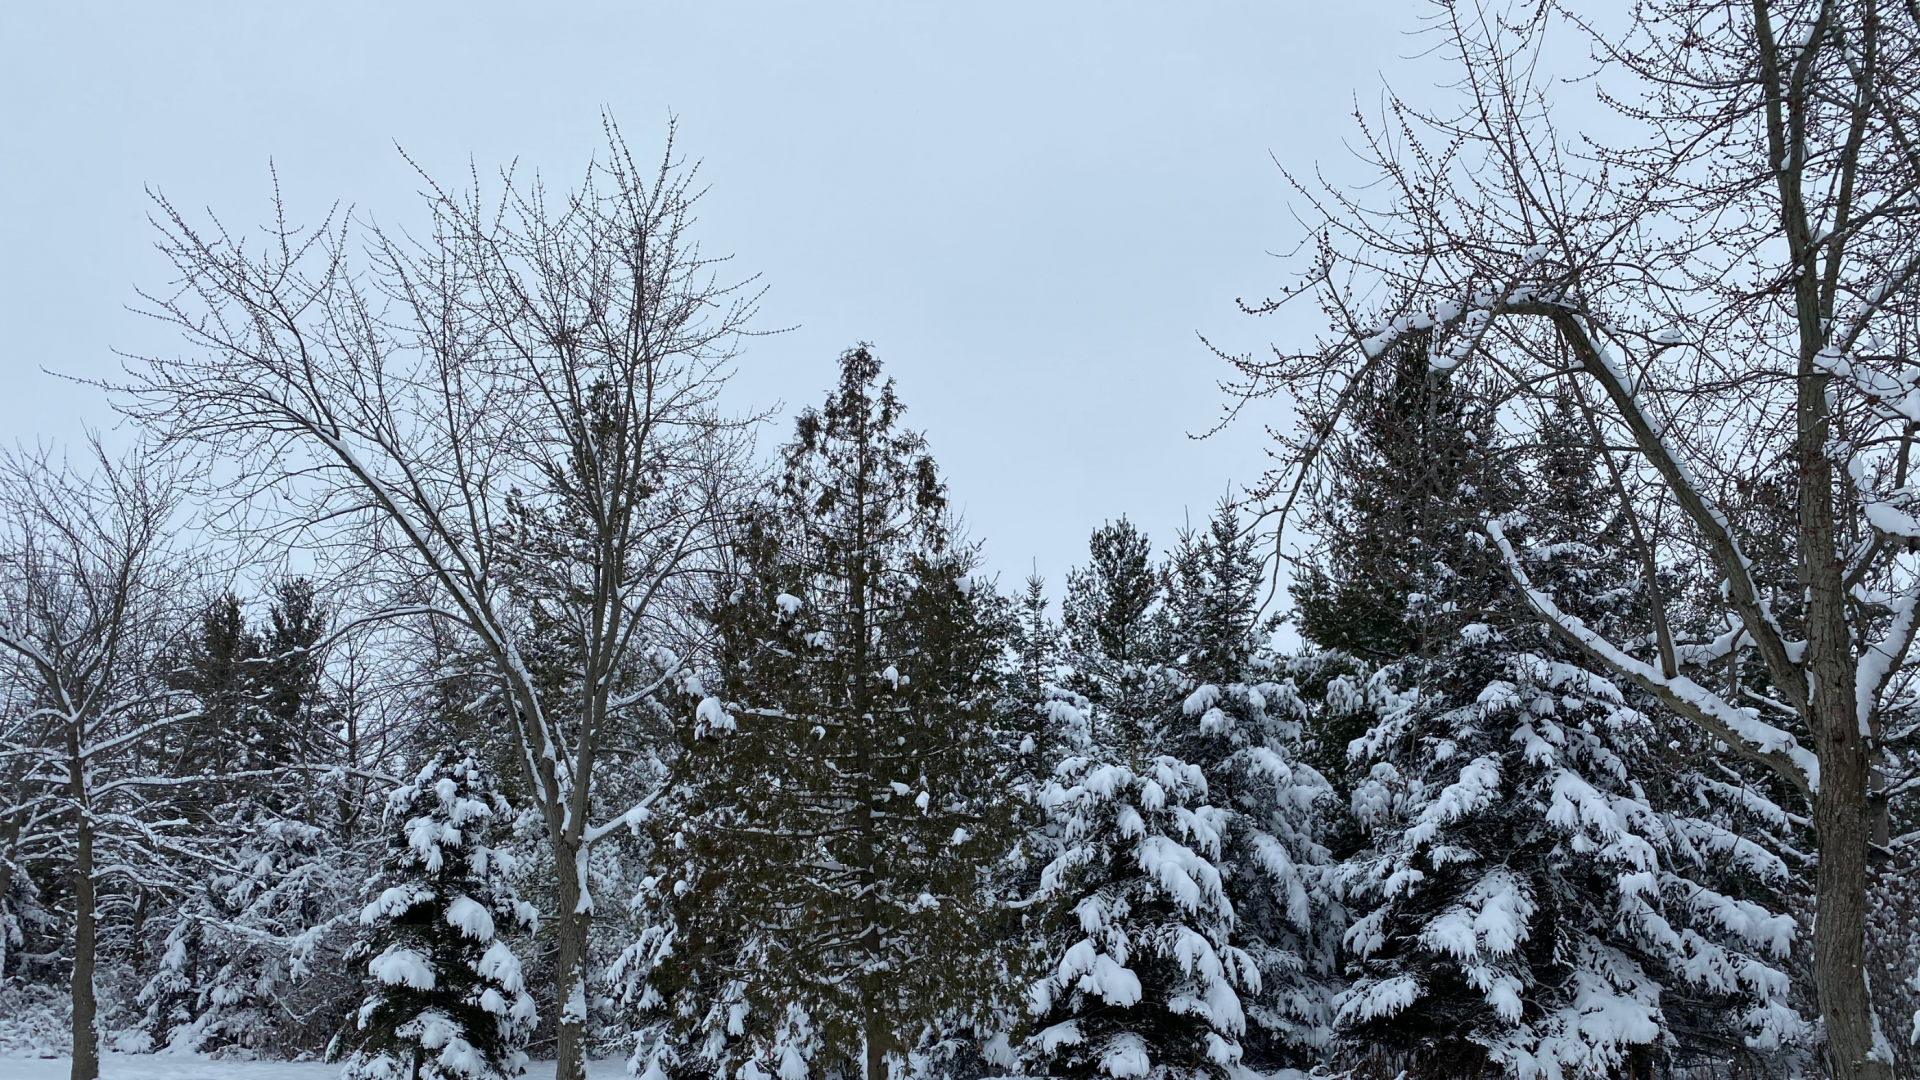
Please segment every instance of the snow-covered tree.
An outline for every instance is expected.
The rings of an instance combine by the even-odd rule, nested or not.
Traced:
[[[77,471],[45,450],[0,456],[0,673],[7,707],[19,710],[9,727],[8,778],[0,820],[8,821],[8,877],[38,868],[47,874],[39,889],[9,888],[9,905],[30,898],[38,909],[60,912],[53,956],[70,958],[72,1080],[94,1080],[98,1072],[98,1016],[104,910],[149,894],[176,895],[195,867],[196,842],[164,804],[173,785],[147,755],[167,729],[179,723],[189,709],[164,682],[162,661],[171,649],[194,565],[190,555],[170,543],[183,487],[157,454],[116,462],[94,444],[92,472]]]
[[[1231,506],[1221,506],[1204,532],[1183,534],[1170,557],[1165,625],[1170,664],[1190,689],[1162,723],[1168,740],[1163,744],[1202,769],[1209,782],[1212,802],[1231,813],[1222,862],[1241,935],[1261,971],[1261,988],[1248,1007],[1250,1061],[1263,1067],[1312,1063],[1329,1045],[1337,949],[1346,914],[1335,894],[1325,818],[1336,814],[1330,783],[1303,756],[1305,704],[1269,642],[1273,626],[1258,620],[1263,581],[1254,535]]]
[[[135,999],[144,1010],[140,1036],[122,1035],[121,1049],[165,1048],[173,1052],[216,1052],[230,1047],[268,1055],[293,1046],[316,1048],[354,1003],[350,999],[361,975],[340,964],[340,941],[358,921],[362,889],[378,867],[377,850],[359,839],[343,844],[332,830],[263,814],[235,828],[222,829],[199,864],[204,878],[184,890],[171,911],[149,915],[147,923],[164,929],[157,961]]]
[[[1224,1075],[1246,1060],[1268,1067],[1304,1059],[1327,1042],[1338,912],[1327,891],[1329,859],[1316,837],[1316,809],[1330,790],[1315,771],[1296,763],[1298,703],[1290,685],[1278,682],[1254,624],[1258,570],[1236,519],[1224,510],[1206,534],[1183,537],[1170,572],[1149,564],[1147,539],[1123,521],[1094,533],[1091,565],[1069,580],[1070,683],[1090,692],[1055,690],[1054,710],[1091,735],[1084,748],[1064,758],[1040,798],[1055,824],[1040,890],[1050,912],[1050,972],[1031,986],[1027,1058],[1053,1072],[1120,1077]]]
[[[193,716],[156,739],[155,758],[179,785],[171,808],[191,822],[204,855],[196,881],[143,922],[158,944],[159,960],[139,993],[145,1039],[125,1038],[121,1044],[215,1051],[231,1044],[255,1050],[284,1045],[290,1035],[330,1027],[339,1014],[309,1001],[292,983],[311,968],[297,953],[343,920],[372,864],[371,850],[339,825],[341,806],[352,801],[345,777],[325,771],[340,762],[321,681],[326,612],[311,581],[296,577],[273,583],[265,624],[256,628],[236,593],[218,596],[201,611],[195,632],[171,660],[168,682],[198,705]]]
[[[640,903],[658,906],[670,941],[642,941],[621,974],[645,985],[641,1005],[662,1011],[687,1051],[673,1055],[667,1042],[642,1047],[642,1060],[718,1077],[859,1073],[876,1080],[928,1035],[957,1022],[985,1021],[1006,978],[1003,953],[981,939],[998,922],[991,867],[1011,850],[1011,758],[999,684],[1010,630],[1004,604],[972,577],[974,551],[955,540],[943,486],[921,436],[901,427],[902,406],[869,349],[844,353],[838,386],[822,408],[801,414],[767,507],[742,529],[739,576],[710,619],[718,640],[714,674],[696,700],[673,790],[656,815],[662,862]]]
[[[1634,483],[1632,514],[1655,530],[1671,564],[1704,569],[1714,621],[1738,624],[1726,646],[1764,672],[1769,693],[1719,679],[1652,639],[1606,637],[1561,608],[1552,587],[1533,587],[1512,521],[1486,520],[1487,539],[1528,613],[1595,670],[1698,728],[1716,753],[1767,769],[1793,792],[1818,844],[1810,960],[1831,1070],[1840,1077],[1883,1080],[1893,1072],[1869,984],[1894,974],[1867,966],[1867,893],[1878,816],[1874,771],[1904,757],[1918,731],[1898,722],[1911,691],[1920,589],[1911,433],[1920,413],[1909,347],[1920,297],[1920,157],[1911,152],[1910,118],[1920,106],[1920,9],[1870,0],[1649,0],[1620,19],[1591,20],[1558,4],[1437,8],[1435,53],[1450,59],[1459,96],[1428,109],[1394,99],[1386,123],[1363,130],[1361,151],[1376,182],[1312,190],[1305,276],[1288,296],[1308,295],[1335,323],[1314,347],[1237,358],[1249,397],[1283,393],[1302,416],[1271,492],[1284,499],[1343,425],[1348,393],[1401,344],[1424,339],[1431,369],[1487,379],[1515,429],[1532,426],[1530,404],[1577,385]],[[1790,589],[1767,588],[1729,512],[1743,489],[1777,475],[1786,481],[1778,539],[1794,575]],[[1551,41],[1564,32],[1599,65],[1579,87],[1600,86],[1619,123],[1558,128]]]
[[[1025,1055],[1053,1075],[1131,1077],[1222,1074],[1240,1060],[1247,1019],[1241,996],[1260,990],[1259,968],[1251,955],[1233,943],[1234,914],[1218,863],[1226,814],[1208,804],[1205,777],[1198,768],[1166,754],[1141,761],[1142,771],[1075,755],[1060,762],[1054,783],[1039,796],[1060,827],[1060,852],[1043,871],[1042,894],[1060,897],[1056,938],[1065,946],[1050,958],[1053,969],[1031,986],[1029,1004],[1036,1029],[1026,1042]]]
[[[347,1060],[346,1075],[367,1080],[477,1080],[518,1075],[525,1066],[524,1044],[536,1021],[536,1006],[525,987],[520,960],[500,933],[535,929],[535,909],[515,896],[513,859],[501,849],[513,813],[471,753],[460,751],[437,758],[389,796],[386,809],[390,840],[378,894],[362,911],[363,936],[345,956],[350,964],[364,964],[370,987],[365,1001],[329,1049],[329,1056]]]
[[[606,744],[650,707],[663,649],[677,647],[681,618],[698,599],[741,473],[746,422],[715,407],[735,347],[755,311],[753,290],[719,281],[691,231],[698,188],[668,146],[655,168],[639,165],[610,121],[605,155],[564,195],[510,174],[495,198],[430,184],[424,209],[432,226],[411,236],[343,217],[306,230],[277,205],[269,243],[251,246],[217,224],[201,226],[162,199],[154,214],[179,281],[149,295],[152,313],[179,328],[189,343],[183,354],[143,359],[124,388],[128,408],[155,429],[221,457],[240,480],[219,492],[237,504],[272,491],[261,504],[331,564],[351,566],[371,603],[354,617],[421,629],[420,640],[484,686],[484,697],[464,699],[510,748],[516,783],[543,822],[556,951],[552,970],[559,1080],[583,1080],[592,938],[594,846],[625,829],[628,810],[605,782]],[[552,680],[535,674],[532,652],[557,636],[576,660]]]
[[[1603,458],[1572,399],[1558,401],[1542,439],[1520,456],[1482,420],[1491,410],[1444,372],[1430,372],[1426,342],[1413,340],[1383,359],[1386,371],[1356,393],[1354,423],[1331,458],[1355,474],[1323,488],[1316,518],[1326,529],[1317,557],[1329,569],[1307,575],[1308,628],[1370,661],[1327,684],[1314,722],[1325,730],[1366,730],[1348,746],[1350,808],[1369,841],[1339,872],[1355,921],[1344,936],[1354,984],[1339,997],[1337,1022],[1351,1056],[1384,1054],[1417,1071],[1449,1074],[1495,1066],[1525,1078],[1644,1068],[1714,1030],[1773,1050],[1802,1033],[1783,963],[1796,932],[1793,918],[1750,899],[1789,884],[1781,855],[1711,819],[1722,793],[1679,786],[1657,704],[1596,671],[1527,615],[1487,554],[1476,524],[1495,507],[1525,498],[1532,515],[1507,518],[1536,580],[1553,583],[1569,609],[1601,633],[1645,635],[1651,580],[1641,573],[1615,493],[1601,479]],[[1359,580],[1351,568],[1372,564],[1383,579],[1421,583],[1381,597],[1323,590],[1318,581]]]

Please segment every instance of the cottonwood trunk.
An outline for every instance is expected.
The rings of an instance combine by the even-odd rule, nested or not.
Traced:
[[[1849,739],[1821,738],[1822,791],[1816,805],[1815,824],[1819,834],[1820,859],[1816,895],[1816,920],[1813,939],[1816,990],[1826,1027],[1833,1075],[1839,1080],[1890,1080],[1890,1065],[1869,1059],[1873,1048],[1872,1015],[1865,965],[1866,890],[1869,823],[1860,740],[1857,736]]]
[[[94,983],[96,936],[93,853],[94,833],[85,794],[85,769],[78,757],[78,732],[69,736],[72,754],[69,764],[76,819],[73,883],[75,908],[74,956],[70,988],[72,1016],[72,1055],[71,1080],[97,1080],[99,1069],[96,1023],[97,1004]]]

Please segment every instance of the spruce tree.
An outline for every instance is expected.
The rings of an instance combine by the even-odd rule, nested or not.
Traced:
[[[137,995],[143,1035],[126,1040],[185,1051],[217,1051],[232,1045],[254,1050],[270,1047],[293,1022],[279,1004],[297,994],[292,985],[301,961],[292,953],[305,934],[332,919],[361,883],[342,863],[339,810],[344,778],[288,771],[297,764],[324,766],[336,760],[319,650],[329,616],[311,580],[295,577],[274,582],[267,593],[267,620],[256,626],[237,594],[227,593],[206,604],[174,664],[170,681],[196,698],[199,714],[168,732],[164,766],[187,783],[175,787],[174,809],[196,821],[196,831],[214,859],[190,891],[141,918],[141,929],[156,940],[159,959]]]
[[[1187,688],[1177,711],[1165,713],[1166,745],[1204,771],[1213,803],[1230,811],[1221,864],[1236,917],[1236,938],[1257,961],[1260,989],[1248,998],[1248,1061],[1263,1068],[1311,1065],[1330,1046],[1338,947],[1347,914],[1338,899],[1324,819],[1333,815],[1333,787],[1304,757],[1306,705],[1270,643],[1275,623],[1259,621],[1262,576],[1255,535],[1230,504],[1222,504],[1203,531],[1182,534],[1170,560],[1165,625],[1170,663]]]
[[[1668,730],[1652,703],[1624,690],[1526,616],[1480,538],[1481,522],[1528,494],[1531,517],[1502,517],[1527,571],[1602,632],[1651,641],[1640,565],[1573,403],[1557,402],[1527,454],[1497,438],[1471,388],[1425,369],[1424,349],[1404,345],[1373,384],[1362,388],[1338,461],[1357,470],[1326,485],[1316,516],[1327,544],[1297,592],[1309,641],[1363,659],[1353,672],[1331,679],[1315,709],[1315,727],[1353,737],[1345,786],[1366,843],[1341,866],[1342,888],[1357,917],[1345,935],[1352,985],[1338,997],[1337,1025],[1351,1055],[1383,1054],[1418,1073],[1452,1076],[1493,1067],[1522,1077],[1647,1069],[1669,1057],[1680,1040],[1668,1015],[1733,1017],[1757,1045],[1777,1045],[1797,1031],[1780,964],[1793,937],[1793,920],[1746,898],[1785,882],[1780,856],[1730,830],[1699,802],[1674,797],[1660,759]],[[1373,598],[1361,586],[1371,578],[1384,586]]]
[[[1334,956],[1326,851],[1313,839],[1315,807],[1329,790],[1317,773],[1293,762],[1298,709],[1292,687],[1273,681],[1273,661],[1255,631],[1257,564],[1238,522],[1224,510],[1206,533],[1184,536],[1168,568],[1151,565],[1146,539],[1123,521],[1093,534],[1090,566],[1070,577],[1069,636],[1073,684],[1089,691],[1056,705],[1092,735],[1089,746],[1062,759],[1041,799],[1055,819],[1053,857],[1041,878],[1053,969],[1031,989],[1027,1058],[1051,1074],[1178,1077],[1227,1074],[1244,1063],[1269,1067],[1302,1061],[1329,1036],[1326,979]]]
[[[362,936],[346,954],[348,963],[366,965],[368,996],[329,1048],[329,1058],[347,1060],[346,1076],[370,1080],[480,1080],[518,1075],[525,1067],[524,1043],[536,1020],[536,1005],[525,989],[520,961],[500,931],[531,931],[537,922],[534,909],[514,896],[512,859],[501,849],[512,812],[472,753],[463,750],[437,757],[387,799],[389,837],[380,894],[361,911]]]
[[[663,860],[649,893],[663,929],[631,951],[620,971],[647,981],[638,1002],[666,1018],[660,1041],[640,1051],[654,1066],[725,1078],[851,1074],[878,1080],[925,1035],[964,1022],[985,1023],[1006,976],[1002,954],[982,942],[982,928],[995,924],[991,867],[1014,847],[1011,801],[1018,746],[1001,711],[1000,681],[1011,628],[1004,604],[970,574],[977,557],[954,539],[944,487],[922,437],[899,426],[903,407],[868,349],[843,354],[839,385],[822,408],[802,413],[766,506],[743,523],[737,581],[709,617],[718,640],[714,671],[697,691],[675,783],[655,819]]]

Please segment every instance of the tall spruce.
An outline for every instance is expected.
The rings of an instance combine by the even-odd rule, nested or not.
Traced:
[[[1212,804],[1228,811],[1220,861],[1235,914],[1235,937],[1259,966],[1259,987],[1247,997],[1247,1062],[1258,1067],[1311,1066],[1328,1049],[1333,1037],[1331,1004],[1346,913],[1338,897],[1324,819],[1333,815],[1332,786],[1305,758],[1305,704],[1270,642],[1276,623],[1259,619],[1262,572],[1255,534],[1230,504],[1221,504],[1204,531],[1183,532],[1170,558],[1165,625],[1170,662],[1188,688],[1176,712],[1165,715],[1165,745],[1204,770]]]
[[[1759,1046],[1776,1047],[1801,1033],[1781,964],[1794,937],[1793,919],[1747,899],[1786,882],[1781,856],[1727,827],[1690,798],[1674,798],[1660,762],[1666,726],[1652,703],[1591,668],[1517,608],[1517,597],[1476,541],[1476,524],[1525,494],[1533,515],[1504,517],[1532,576],[1555,587],[1598,630],[1651,639],[1640,567],[1593,443],[1571,402],[1559,402],[1525,461],[1483,421],[1492,408],[1444,373],[1427,372],[1425,346],[1405,343],[1385,358],[1394,365],[1362,390],[1339,460],[1371,471],[1327,484],[1317,516],[1326,540],[1318,569],[1298,591],[1308,639],[1364,659],[1354,671],[1332,678],[1315,713],[1323,731],[1364,731],[1348,745],[1350,806],[1367,842],[1341,866],[1342,889],[1357,917],[1344,936],[1352,985],[1338,997],[1336,1021],[1349,1057],[1375,1058],[1418,1075],[1458,1075],[1492,1068],[1525,1078],[1646,1069],[1675,1060],[1688,1025],[1703,1019]],[[1363,595],[1361,566],[1385,584],[1384,600]],[[1441,447],[1421,469],[1422,447]]]
[[[179,1051],[216,1051],[232,1046],[258,1051],[278,1044],[322,1009],[287,1004],[303,995],[292,985],[305,966],[298,952],[310,946],[312,932],[338,917],[363,879],[342,845],[353,839],[339,828],[346,778],[322,772],[339,761],[330,708],[322,684],[328,611],[311,579],[292,577],[271,584],[264,623],[251,621],[239,596],[229,591],[206,604],[173,666],[171,682],[198,702],[198,715],[171,732],[161,766],[179,779],[198,779],[175,789],[174,807],[190,819],[212,855],[183,897],[142,897],[140,930],[156,940],[158,959],[134,999],[143,1010],[139,1036],[129,1035],[124,1044],[166,1046]]]
[[[1010,756],[999,686],[1011,626],[1003,603],[970,578],[975,553],[955,540],[945,490],[922,436],[899,426],[903,407],[865,347],[842,355],[839,385],[822,408],[801,414],[768,505],[743,525],[736,586],[710,614],[717,641],[715,670],[698,695],[674,787],[655,818],[664,860],[643,901],[660,905],[660,929],[630,952],[618,973],[647,980],[639,1001],[667,1018],[661,1040],[640,1050],[652,1066],[726,1078],[850,1074],[878,1080],[925,1036],[964,1021],[985,1022],[1006,977],[1002,952],[981,942],[982,927],[994,924],[991,866],[1012,850]]]

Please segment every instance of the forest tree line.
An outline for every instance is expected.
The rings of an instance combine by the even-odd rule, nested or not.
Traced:
[[[1910,653],[1920,614],[1920,524],[1909,474],[1920,374],[1920,161],[1909,144],[1920,14],[1870,0],[1662,1],[1605,31],[1551,5],[1441,10],[1432,32],[1460,79],[1454,112],[1394,100],[1358,144],[1380,182],[1363,192],[1294,180],[1311,233],[1300,278],[1253,314],[1316,303],[1330,328],[1312,347],[1230,355],[1230,420],[1274,407],[1274,472],[1175,537],[1149,537],[1120,515],[1092,530],[1084,562],[1057,583],[992,578],[872,347],[841,354],[830,392],[778,434],[723,394],[755,332],[757,286],[695,243],[693,174],[671,151],[642,167],[610,123],[605,155],[568,191],[504,174],[491,195],[425,183],[423,227],[401,232],[347,214],[241,232],[155,197],[158,242],[177,274],[141,302],[183,340],[104,387],[140,441],[132,451],[15,449],[0,462],[0,1039],[72,1054],[75,1080],[92,1080],[105,1048],[330,1058],[363,1078],[513,1076],[532,1052],[578,1080],[588,1056],[617,1054],[649,1080],[1026,1075],[1215,1080],[1293,1069],[1389,1076],[1912,1075],[1920,1032],[1920,713]],[[1541,59],[1552,29],[1587,45],[1635,138],[1617,147],[1559,132]]]

